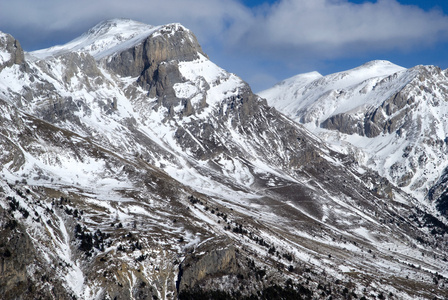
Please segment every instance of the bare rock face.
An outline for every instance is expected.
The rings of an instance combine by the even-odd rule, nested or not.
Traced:
[[[348,114],[342,113],[331,117],[325,120],[321,125],[322,128],[333,130],[338,130],[344,133],[351,134],[363,134],[364,130],[362,123],[358,120],[354,118]]]
[[[215,249],[201,256],[190,256],[180,265],[181,275],[178,285],[178,289],[181,291],[188,288],[192,288],[196,285],[204,281],[211,279],[215,276],[225,274],[235,274],[238,268],[235,251],[235,247],[227,247],[229,248]]]
[[[406,115],[410,112],[414,99],[403,92],[398,92],[372,111],[366,111],[361,118],[349,113],[341,113],[330,117],[321,123],[321,127],[326,129],[339,131],[346,134],[356,134],[373,138],[383,133],[393,133],[401,128],[408,129],[410,124],[406,122]]]
[[[27,235],[23,233],[23,228],[20,227],[17,221],[4,215],[1,218],[4,219],[0,233],[0,283],[0,291],[6,298],[10,298],[10,296],[22,294],[26,291],[28,283],[27,281],[26,266],[32,262],[32,257],[30,254],[33,252],[31,242]]]
[[[88,76],[88,78],[94,78],[97,82],[102,76],[102,74],[98,68],[96,63],[93,57],[86,53],[68,53],[60,57],[61,61],[65,67],[63,78],[65,82],[69,82],[78,72],[81,72]]]
[[[163,99],[160,104],[168,108],[179,103],[180,100],[175,97],[175,93],[173,89],[173,85],[183,81],[177,65],[178,61],[191,61],[199,58],[199,53],[206,57],[194,34],[179,24],[170,24],[150,36],[141,43],[137,45],[106,59],[105,63],[107,67],[122,76],[138,77],[138,82],[144,89],[148,91],[150,97],[158,97]]]
[[[0,71],[6,67],[10,67],[15,64],[19,65],[25,62],[24,56],[24,52],[18,40],[14,39],[11,35],[2,33],[0,31]]]
[[[330,117],[321,123],[320,127],[332,130],[336,130],[346,134],[357,134],[373,138],[382,134],[399,133],[404,130],[410,131],[413,125],[410,121],[410,115],[418,109],[419,103],[416,103],[415,94],[427,93],[435,95],[431,90],[436,90],[445,91],[446,89],[443,82],[439,82],[430,89],[420,84],[427,78],[443,75],[441,69],[436,67],[429,68],[421,67],[417,67],[414,69],[420,73],[419,77],[402,89],[384,101],[377,107],[365,111],[362,116],[357,116],[351,112],[341,113]],[[438,103],[433,103],[436,108]]]

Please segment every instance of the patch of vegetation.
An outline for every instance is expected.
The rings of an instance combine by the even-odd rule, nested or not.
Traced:
[[[93,234],[84,226],[83,228],[79,223],[75,227],[75,237],[81,241],[79,248],[81,251],[85,252],[87,256],[92,256],[94,248],[100,251],[105,251],[105,243],[107,238],[109,238],[109,235],[102,232],[98,228]]]
[[[446,225],[441,221],[432,215],[425,212],[420,212],[410,215],[410,219],[421,228],[424,227],[431,229],[431,234],[435,236],[438,235],[443,236],[448,233],[448,226]],[[448,201],[448,197],[447,196],[447,201]]]
[[[11,214],[15,211],[17,210],[18,211],[22,214],[25,219],[28,218],[29,214],[29,213],[25,208],[21,207],[19,203],[15,198],[15,197],[8,196],[7,199],[9,203],[10,208],[9,209],[9,213]]]
[[[438,199],[436,208],[437,206],[437,208],[443,215],[448,216],[448,193],[446,192]]]

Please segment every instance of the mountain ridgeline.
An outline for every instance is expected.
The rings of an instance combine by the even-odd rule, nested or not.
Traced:
[[[372,140],[393,133],[405,137],[414,136],[435,149],[427,157],[443,155],[444,145],[419,135],[433,127],[413,127],[407,113],[418,102],[409,98],[401,86],[399,97],[390,88],[398,87],[393,78],[414,78],[402,68],[388,63],[380,68],[382,79],[365,78],[364,91],[386,89],[390,96],[377,107],[366,104],[366,112],[350,116],[349,110],[337,114],[322,112],[314,107],[326,107],[327,97],[345,97],[349,88],[327,89],[325,78],[316,73],[296,77],[305,85],[302,96],[318,88],[322,93],[304,100],[304,105],[290,114],[274,101],[272,94],[255,95],[244,81],[211,62],[191,31],[179,24],[152,26],[126,19],[113,19],[101,23],[68,44],[26,53],[12,36],[0,32],[0,291],[6,299],[358,299],[373,297],[395,299],[448,297],[447,248],[448,228],[445,217],[433,203],[439,203],[443,214],[446,177],[430,177],[440,185],[414,182],[418,167],[406,186],[399,164],[393,176],[372,157],[353,145],[339,147],[318,137],[322,129]],[[443,87],[442,83],[426,87],[435,96]],[[443,72],[425,66],[431,76],[444,76]],[[430,191],[432,201],[420,196],[423,190]],[[410,156],[420,147],[414,143],[408,150]],[[297,105],[294,97],[284,94],[292,106]],[[367,77],[364,66],[356,72]],[[351,78],[349,73],[338,78]]]
[[[303,76],[299,75],[261,93],[269,103],[295,120],[303,124],[314,133],[321,136],[334,145],[346,144],[341,151],[353,153],[357,158],[358,162],[377,171],[395,185],[414,195],[425,204],[436,209],[446,217],[446,209],[442,195],[446,190],[447,146],[448,124],[445,120],[447,112],[448,71],[434,66],[417,66],[408,70],[386,61],[374,61],[354,69],[326,76],[319,76],[306,81],[300,80]]]

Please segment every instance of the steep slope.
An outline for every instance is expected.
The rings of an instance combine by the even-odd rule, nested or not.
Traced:
[[[92,28],[81,36],[64,45],[54,46],[50,48],[41,50],[34,51],[31,55],[39,59],[44,59],[53,56],[58,56],[72,52],[85,53],[92,55],[95,59],[99,59],[114,53],[116,53],[131,47],[141,42],[150,35],[160,30],[160,26],[153,26],[131,20],[117,19],[112,19],[100,23]]]
[[[409,196],[372,171],[357,164],[352,156],[335,152],[305,129],[270,107],[238,77],[223,70],[209,60],[190,31],[177,23],[154,27],[128,20],[116,19],[101,23],[79,38],[62,46],[25,54],[25,59],[9,63],[0,72],[1,212],[3,216],[0,246],[2,255],[1,292],[9,298],[32,299],[36,295],[46,298],[114,299],[239,298],[250,297],[272,299],[287,295],[293,298],[367,296],[414,297],[429,298],[446,296],[446,225]],[[3,49],[12,49],[13,39],[9,37]],[[20,254],[24,248],[32,255],[27,258]]]
[[[367,106],[376,105],[371,101],[375,101],[372,92],[377,96],[381,95],[380,99],[394,87],[389,85],[379,90],[377,84],[382,80],[393,74],[404,70],[405,69],[386,61],[372,61],[354,69],[343,72],[323,76],[316,72],[298,75],[292,78],[280,83],[272,88],[259,94],[268,99],[270,104],[290,116],[299,117],[302,123],[313,123],[319,125],[331,116],[337,115],[342,112],[354,112],[365,109]]]
[[[448,81],[447,72],[432,66],[419,66],[406,70],[387,62],[375,61],[349,71],[326,76],[307,83],[281,84],[259,95],[268,98],[268,102],[332,143],[355,153],[359,162],[372,168],[409,193],[414,193],[419,200],[430,199],[440,208],[441,202],[440,196],[446,189],[443,178],[447,164],[446,138],[448,126],[445,117],[448,107],[446,102]],[[290,103],[286,104],[282,99],[289,99]],[[346,78],[352,78],[348,85]],[[372,73],[372,66],[376,71]]]

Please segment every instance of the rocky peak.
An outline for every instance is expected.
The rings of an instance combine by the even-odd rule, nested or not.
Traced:
[[[92,56],[97,66],[101,66],[122,77],[136,77],[138,84],[146,90],[151,98],[158,98],[158,104],[170,109],[185,102],[186,113],[192,114],[191,105],[184,100],[177,97],[173,87],[176,83],[180,83],[184,81],[179,70],[178,63],[198,59],[200,55],[207,58],[193,33],[180,24],[176,23],[159,26],[154,26],[127,19],[113,19],[104,21],[93,27],[79,37],[64,45],[52,47],[47,49],[31,52],[30,55],[41,60],[46,60],[56,57],[61,59],[65,57],[72,56],[76,53],[84,57]]]
[[[193,33],[179,24],[168,24],[159,28],[141,42],[108,57],[103,59],[106,67],[123,76],[139,77],[138,80],[141,86],[148,90],[151,97],[166,97],[168,101],[165,106],[170,107],[175,99],[175,94],[172,88],[174,84],[182,82],[182,80],[177,63],[181,61],[191,61],[199,58],[199,54],[206,56]]]
[[[10,67],[15,64],[20,64],[24,63],[24,53],[18,40],[11,36],[11,35],[0,32],[0,71],[6,67]]]
[[[385,60],[373,60],[368,62],[367,62],[360,66],[354,69],[360,69],[375,68],[379,68],[383,69],[387,68],[398,69],[405,69],[389,61]]]

